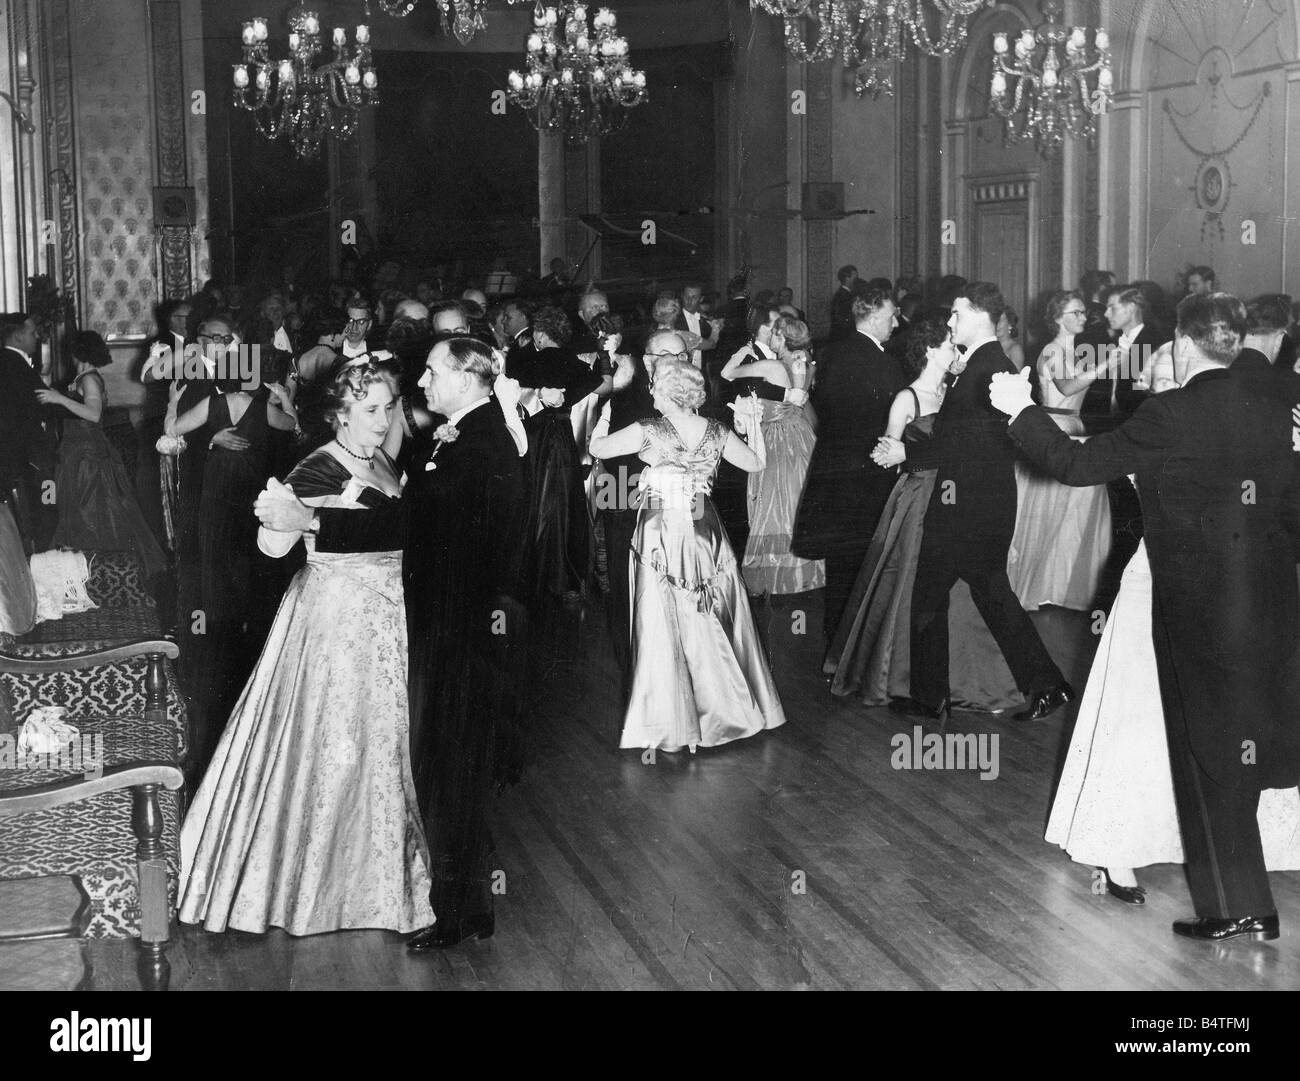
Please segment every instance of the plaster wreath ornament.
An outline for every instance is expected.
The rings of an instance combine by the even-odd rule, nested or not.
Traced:
[[[455,443],[459,436],[459,430],[449,422],[441,425],[434,432],[435,445],[424,470],[429,471],[436,469],[435,459],[443,444]]]

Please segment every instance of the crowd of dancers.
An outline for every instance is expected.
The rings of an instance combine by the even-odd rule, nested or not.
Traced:
[[[1099,271],[1045,301],[1046,344],[1028,364],[1017,317],[991,282],[862,280],[847,266],[829,306],[830,338],[816,347],[789,290],[751,297],[743,275],[712,299],[698,284],[649,296],[626,327],[599,289],[572,290],[559,266],[530,297],[451,296],[441,274],[406,293],[335,283],[321,299],[276,291],[242,319],[214,283],[187,302],[165,305],[138,372],[147,396],[134,479],[102,430],[108,349],[93,331],[74,339],[75,373],[63,391],[41,380],[31,319],[5,318],[3,468],[29,546],[134,551],[176,625],[196,734],[182,844],[181,919],[210,929],[310,933],[369,926],[409,932],[416,952],[493,934],[489,808],[494,788],[519,779],[549,648],[569,611],[601,592],[623,681],[620,748],[695,754],[786,723],[750,598],[821,593],[829,691],[929,722],[971,707],[1039,721],[1076,698],[1025,609],[1051,605],[1107,614],[1046,833],[1076,860],[1103,868],[1113,897],[1143,904],[1136,867],[1186,861],[1196,915],[1174,929],[1197,938],[1277,937],[1277,918],[1264,869],[1300,868],[1300,731],[1294,723],[1300,497],[1292,430],[1300,430],[1290,299],[1273,294],[1244,303],[1216,289],[1210,268],[1196,268],[1175,312],[1151,283],[1120,285]],[[31,483],[57,471],[59,497],[53,517],[31,498]]]

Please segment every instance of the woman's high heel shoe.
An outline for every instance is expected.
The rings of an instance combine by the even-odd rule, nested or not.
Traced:
[[[1146,904],[1146,896],[1144,888],[1139,885],[1131,887],[1120,885],[1112,881],[1108,870],[1103,868],[1103,872],[1106,876],[1107,892],[1112,896],[1124,903],[1136,906],[1140,906]]]

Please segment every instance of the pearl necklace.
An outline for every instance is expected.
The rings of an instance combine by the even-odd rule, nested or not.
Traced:
[[[353,452],[343,445],[337,437],[333,441],[347,454],[356,459],[367,463],[372,470],[375,468],[374,461],[374,456],[367,457]]]

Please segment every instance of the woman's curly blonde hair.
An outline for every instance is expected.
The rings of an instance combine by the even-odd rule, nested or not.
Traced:
[[[666,397],[679,407],[686,410],[696,410],[706,400],[704,377],[693,365],[679,361],[669,361],[656,366],[654,377],[654,389]]]

